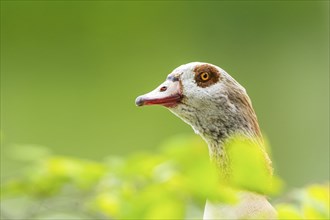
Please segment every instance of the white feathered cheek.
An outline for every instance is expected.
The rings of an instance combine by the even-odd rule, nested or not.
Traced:
[[[196,81],[193,78],[189,79],[182,80],[182,88],[185,99],[186,104],[188,104],[196,107],[198,106],[207,104],[208,101],[211,100],[214,95],[219,93],[220,86],[219,83],[203,88],[197,85]]]

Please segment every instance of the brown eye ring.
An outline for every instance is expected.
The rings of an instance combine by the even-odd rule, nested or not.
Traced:
[[[221,74],[219,70],[214,66],[209,64],[200,64],[202,65],[197,65],[194,69],[195,76],[194,78],[197,85],[198,86],[203,88],[208,87],[220,81],[221,79]]]
[[[210,79],[210,76],[208,72],[202,72],[200,75],[201,80],[205,82],[206,81]]]

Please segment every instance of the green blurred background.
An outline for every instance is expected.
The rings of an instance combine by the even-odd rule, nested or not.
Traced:
[[[1,170],[3,180],[14,176],[21,167],[10,158],[14,145],[29,144],[46,146],[57,154],[100,160],[106,155],[119,154],[123,155],[144,150],[156,151],[159,144],[173,135],[193,132],[191,128],[162,107],[137,108],[134,103],[135,97],[157,87],[176,66],[193,61],[203,61],[219,65],[237,79],[247,90],[253,102],[262,129],[270,141],[277,173],[291,186],[300,186],[314,182],[323,182],[329,179],[329,1],[323,1],[179,1],[159,1],[155,2],[145,1],[1,1],[1,133],[2,139]]]

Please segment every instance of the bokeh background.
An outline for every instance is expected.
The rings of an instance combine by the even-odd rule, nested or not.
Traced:
[[[47,147],[57,154],[99,160],[106,155],[124,155],[144,150],[157,151],[157,146],[168,138],[178,134],[193,133],[191,128],[162,107],[137,108],[134,103],[135,97],[157,87],[176,66],[193,61],[203,61],[219,65],[237,79],[247,90],[253,102],[262,129],[272,145],[272,156],[277,172],[290,187],[329,180],[329,1],[319,1],[155,1],[1,1],[1,176],[4,180],[16,175],[22,167],[10,158],[16,145],[39,145]]]

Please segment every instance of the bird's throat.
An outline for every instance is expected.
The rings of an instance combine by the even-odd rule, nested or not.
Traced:
[[[226,179],[230,174],[230,161],[228,155],[224,146],[224,142],[215,142],[211,140],[206,140],[206,141],[208,144],[210,159],[212,163],[216,166],[220,175]]]
[[[234,102],[222,102],[221,104],[211,105],[200,105],[198,108],[184,103],[170,110],[188,124],[192,126],[193,130],[203,138],[207,143],[211,160],[217,167],[221,174],[227,176],[230,172],[230,159],[226,151],[225,146],[226,141],[232,137],[236,136],[236,135],[258,140],[262,140],[261,134],[255,113],[250,102],[248,97],[246,95],[246,100],[244,99]]]
[[[262,138],[260,132],[259,127],[256,121],[255,115],[243,115],[245,114],[231,115],[226,112],[226,117],[218,111],[218,115],[210,115],[201,118],[197,115],[201,115],[205,116],[205,114],[197,114],[191,115],[187,118],[178,116],[183,119],[186,123],[190,124],[195,132],[201,136],[206,142],[208,145],[209,153],[211,161],[216,165],[220,174],[225,177],[229,176],[231,172],[229,155],[227,153],[225,145],[228,140],[233,137],[238,136],[243,136],[249,139],[260,140],[261,142]],[[253,118],[245,117],[247,116],[252,116]],[[189,114],[185,114],[186,117]]]

